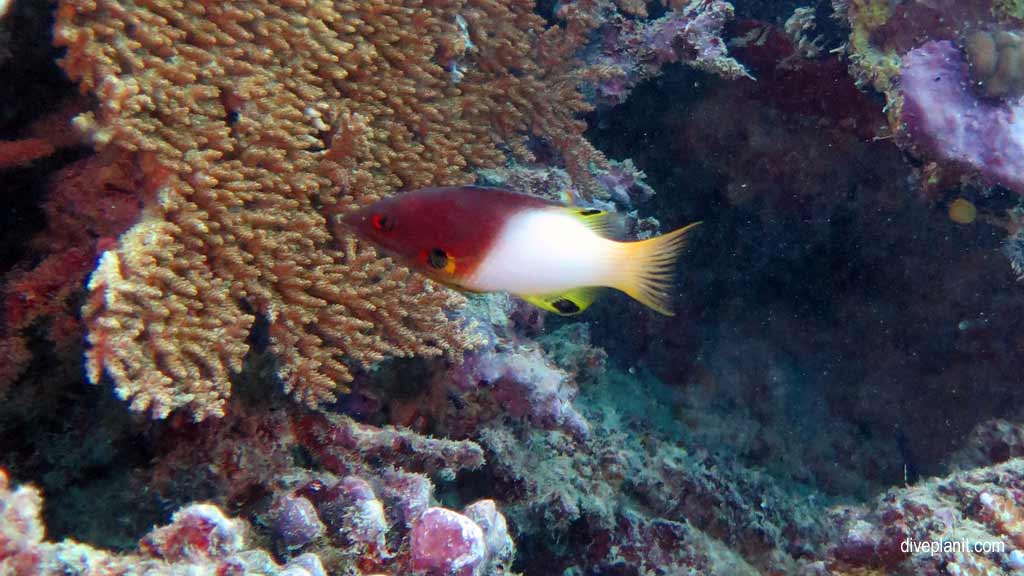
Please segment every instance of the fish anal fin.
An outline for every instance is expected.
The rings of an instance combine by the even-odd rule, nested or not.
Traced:
[[[539,295],[520,295],[522,299],[540,308],[561,316],[573,316],[581,313],[589,307],[596,299],[600,290],[596,288],[584,287],[558,293]]]

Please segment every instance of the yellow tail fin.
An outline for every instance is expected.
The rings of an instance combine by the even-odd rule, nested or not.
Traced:
[[[660,313],[672,316],[670,291],[673,285],[677,260],[687,241],[686,234],[702,222],[695,222],[663,235],[643,241],[621,243],[621,257],[618,277],[614,287],[624,292],[641,303]]]

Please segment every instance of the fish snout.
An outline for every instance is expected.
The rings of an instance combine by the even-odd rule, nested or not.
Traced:
[[[364,228],[369,217],[368,213],[364,209],[360,209],[336,217],[339,224],[350,231],[357,232]]]

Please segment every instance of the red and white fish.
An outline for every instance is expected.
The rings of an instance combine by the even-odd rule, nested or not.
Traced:
[[[467,186],[422,189],[393,196],[344,216],[341,221],[348,228],[392,254],[407,265],[441,283],[468,291],[482,292],[507,291],[551,312],[567,316],[581,312],[595,300],[597,289],[604,287],[617,289],[662,314],[671,315],[670,296],[678,255],[685,245],[686,235],[698,222],[646,241],[622,242],[606,237],[615,224],[615,215],[598,210],[564,206],[540,198],[496,188]]]

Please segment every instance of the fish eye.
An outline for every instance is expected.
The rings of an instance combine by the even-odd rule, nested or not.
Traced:
[[[385,214],[379,213],[373,215],[371,222],[375,230],[386,232],[390,232],[394,227],[394,219]]]
[[[448,264],[448,258],[447,252],[440,248],[435,248],[428,253],[427,258],[428,264],[435,269],[444,269]]]

